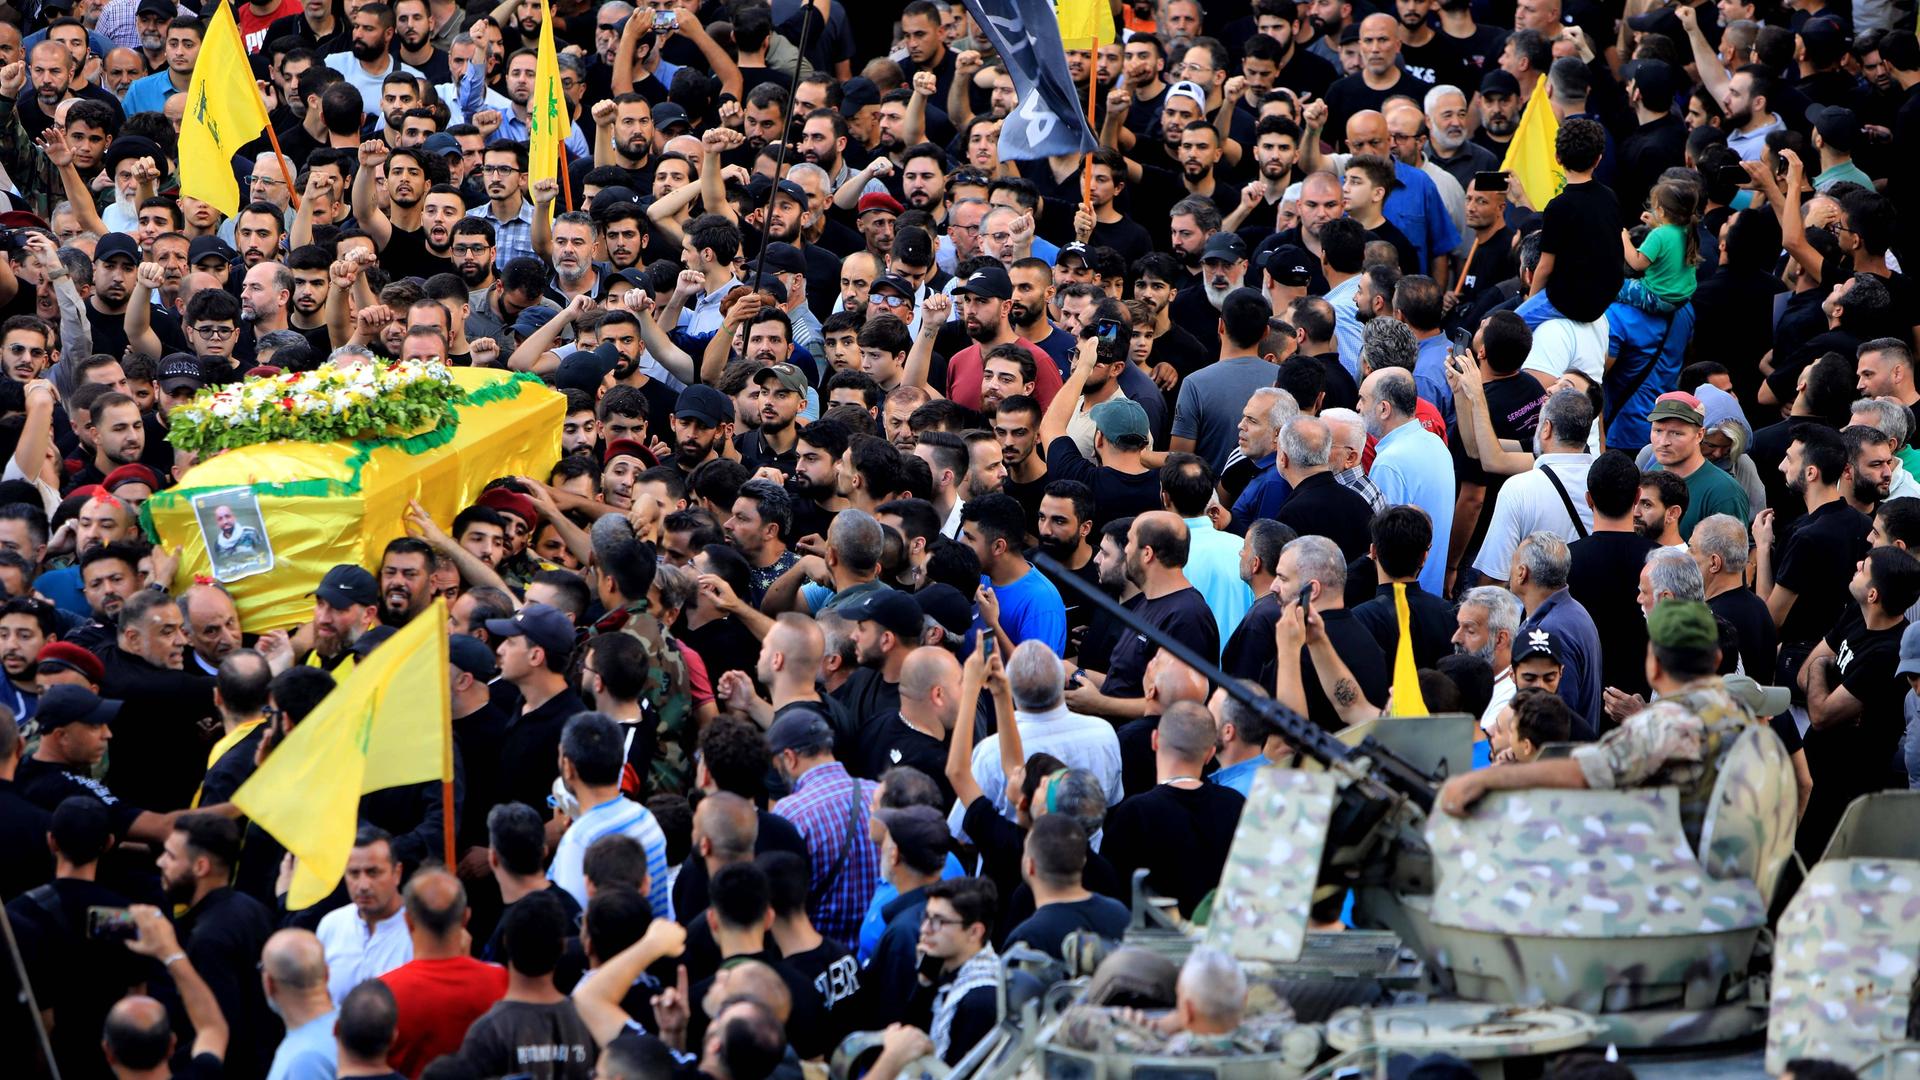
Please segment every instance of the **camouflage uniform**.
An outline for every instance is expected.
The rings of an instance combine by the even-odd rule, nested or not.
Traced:
[[[1285,1036],[1297,1026],[1291,1011],[1283,1010],[1244,1018],[1233,1032],[1215,1035],[1178,1032],[1169,1036],[1130,1021],[1132,1010],[1078,1005],[1070,1007],[1063,1016],[1056,1037],[1059,1044],[1079,1050],[1157,1056],[1228,1056],[1281,1051]]]
[[[1697,851],[1706,810],[1718,776],[1721,759],[1743,729],[1756,722],[1754,715],[1715,677],[1648,705],[1594,743],[1582,745],[1571,752],[1590,788],[1604,790],[1644,786],[1677,786],[1681,823],[1689,841]]]
[[[692,785],[694,756],[698,733],[693,722],[693,706],[689,672],[674,640],[650,613],[644,599],[609,613],[593,625],[593,634],[626,633],[641,641],[647,657],[647,674],[639,700],[643,721],[652,724],[656,733],[656,753],[647,777],[642,778],[643,792],[630,793],[639,800],[656,793],[683,793]]]
[[[496,567],[496,572],[514,593],[522,595],[537,574],[550,570],[561,569],[557,565],[537,558],[527,549],[504,560]]]

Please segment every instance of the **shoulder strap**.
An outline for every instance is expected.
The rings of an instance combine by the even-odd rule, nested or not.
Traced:
[[[1539,469],[1546,477],[1560,498],[1568,514],[1579,539],[1585,539],[1589,534],[1566,487],[1549,466],[1542,465]]]
[[[846,835],[842,847],[822,885],[823,892],[835,885],[850,855],[851,847],[859,839],[858,826],[859,809],[862,803],[862,791],[859,779],[848,774],[848,778],[852,786]]]
[[[62,905],[58,892],[51,883],[45,883],[27,892],[24,898],[43,911],[51,921],[53,928],[63,935],[71,934],[71,924]]]

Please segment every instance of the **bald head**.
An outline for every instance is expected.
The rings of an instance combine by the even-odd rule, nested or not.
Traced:
[[[325,992],[327,968],[321,943],[313,932],[302,929],[284,929],[271,936],[262,951],[262,966],[265,973],[276,985],[276,989],[295,994],[306,994],[317,990]]]
[[[959,662],[946,649],[916,649],[907,657],[901,669],[900,692],[903,697],[925,700],[937,687],[952,691],[958,687],[961,674]]]
[[[703,797],[694,815],[693,834],[695,845],[706,842],[706,856],[724,864],[752,859],[757,838],[758,817],[755,808],[748,800],[730,792],[717,792]]]
[[[456,876],[442,869],[429,869],[416,873],[404,890],[406,921],[410,928],[441,942],[455,941],[464,926],[467,912],[467,900],[464,888]]]
[[[1346,127],[1347,144],[1350,151],[1357,154],[1387,155],[1390,148],[1390,130],[1384,115],[1377,110],[1363,110],[1349,117]]]
[[[824,635],[818,623],[796,613],[788,612],[778,617],[766,640],[767,648],[783,657],[784,670],[809,674],[817,670],[823,657],[825,646]]]
[[[1205,702],[1207,694],[1207,682],[1190,666],[1162,651],[1151,660],[1145,672],[1146,691],[1160,706],[1163,713],[1179,702]]]
[[[1211,714],[1204,705],[1194,701],[1181,701],[1168,708],[1163,714],[1157,730],[1157,753],[1162,760],[1171,760],[1186,764],[1203,764],[1217,746],[1217,732]]]
[[[104,1025],[103,1040],[109,1062],[129,1071],[155,1069],[165,1063],[173,1048],[174,1041],[166,1008],[154,998],[143,995],[131,995],[116,1002],[110,1010]]]
[[[724,996],[721,1000],[743,997],[757,1001],[771,1012],[776,1020],[784,1025],[790,1017],[793,1005],[792,994],[785,981],[770,965],[758,960],[743,960],[730,965],[715,977],[715,990],[720,989],[724,974]]]

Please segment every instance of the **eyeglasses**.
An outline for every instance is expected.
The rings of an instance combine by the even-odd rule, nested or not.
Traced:
[[[451,247],[451,252],[456,255],[476,255],[483,254],[491,249],[490,245],[478,244],[456,244]]]
[[[190,327],[200,337],[218,341],[231,337],[237,332],[237,327],[208,324]]]
[[[1010,243],[1013,238],[1013,234],[1009,231],[1002,231],[989,234],[985,234],[987,239],[995,244],[1003,244]]]
[[[36,359],[44,358],[51,354],[48,348],[32,348],[19,344],[11,344],[6,347],[7,354],[15,356],[30,356]]]
[[[980,230],[980,225],[962,225],[953,223],[949,223],[948,228],[949,233],[960,232],[967,232],[976,233]]]
[[[870,299],[881,303],[889,307],[900,307],[907,303],[906,298],[895,295],[881,294],[871,294]]]
[[[265,174],[255,174],[249,177],[249,183],[256,185],[285,185],[285,180],[281,177],[273,176]]]
[[[922,926],[930,926],[937,929],[949,927],[957,928],[965,925],[965,919],[938,915],[931,912],[924,913],[921,922]]]
[[[519,172],[518,167],[513,165],[504,165],[482,164],[478,170],[484,174],[495,175],[510,175]]]

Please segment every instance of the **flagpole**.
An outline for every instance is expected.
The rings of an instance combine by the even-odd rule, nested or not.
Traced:
[[[1095,129],[1095,100],[1097,89],[1097,73],[1100,42],[1096,35],[1093,42],[1094,46],[1088,74],[1087,117],[1089,131],[1094,134],[1097,142],[1098,135]],[[1082,180],[1083,202],[1091,212],[1091,167],[1093,163],[1093,152],[1089,151],[1084,155]]]
[[[1469,253],[1461,269],[1461,273],[1452,290],[1453,295],[1457,296],[1461,293],[1467,271],[1471,266],[1481,243],[1481,236],[1477,232],[1472,242]]]
[[[451,698],[451,686],[442,679],[442,689],[446,706],[443,710],[441,797],[443,805],[443,835],[445,868],[452,873],[457,868],[456,838],[456,813],[454,779],[454,738],[452,729]],[[443,629],[440,636],[440,656],[449,663],[450,631]],[[437,614],[440,608],[435,607],[431,612]]]
[[[558,171],[558,177],[563,193],[565,207],[567,212],[574,212],[574,199],[571,186],[570,163],[564,136],[557,141]]]
[[[296,211],[300,210],[300,199],[297,180],[297,172],[290,167],[279,143],[269,115],[269,120],[265,128],[272,150],[281,167],[289,191],[290,207]]]

